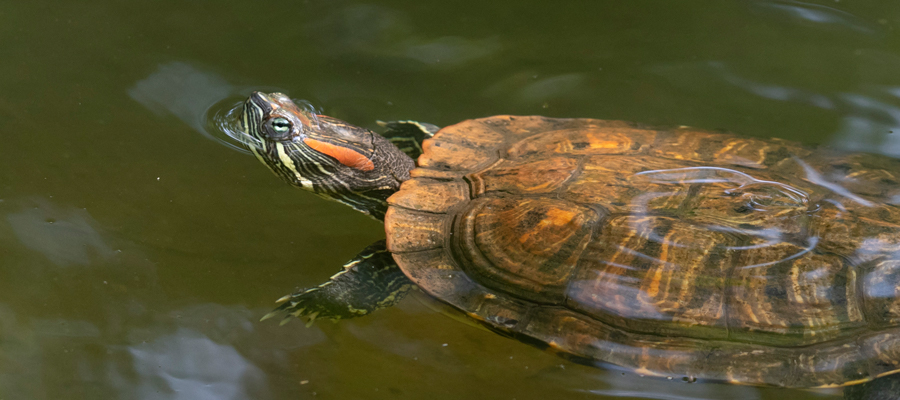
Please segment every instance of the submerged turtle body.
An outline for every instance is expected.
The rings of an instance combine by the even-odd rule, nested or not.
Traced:
[[[292,185],[345,204],[385,222],[387,240],[369,246],[326,283],[283,297],[284,303],[269,316],[342,319],[356,317],[396,303],[414,285],[493,330],[586,364],[614,364],[644,374],[691,380],[699,378],[746,384],[804,387],[847,386],[900,372],[900,207],[900,161],[876,155],[840,153],[776,139],[765,140],[687,128],[659,130],[616,121],[503,116],[467,121],[437,131],[436,126],[404,121],[383,124],[395,133],[386,138],[362,128],[298,108],[286,95],[255,93],[244,103],[239,123],[245,145],[272,171]],[[892,398],[900,389],[896,375],[845,392],[850,399]]]
[[[492,329],[584,362],[606,362],[649,374],[689,379],[706,378],[742,383],[798,387],[842,386],[897,372],[900,366],[900,209],[893,205],[900,197],[900,187],[894,173],[900,170],[900,162],[873,155],[840,155],[780,140],[763,140],[685,128],[659,131],[616,121],[500,116],[463,122],[443,129],[427,142],[412,175],[390,199],[385,222],[389,250],[404,273],[425,292],[457,308]]]

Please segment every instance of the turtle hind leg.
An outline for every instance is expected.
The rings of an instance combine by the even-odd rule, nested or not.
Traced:
[[[863,384],[846,387],[844,390],[844,400],[896,400],[900,399],[900,374],[894,374],[885,376]]]
[[[282,304],[273,311],[262,318],[264,320],[275,316],[283,315],[282,324],[289,322],[293,317],[300,318],[306,317],[308,321],[307,326],[311,325],[315,320],[324,318],[334,320],[352,318],[366,315],[378,309],[389,307],[402,299],[414,285],[403,273],[387,250],[385,241],[381,240],[369,246],[352,260],[345,264],[343,270],[332,276],[329,281],[315,287],[299,291],[281,298]]]

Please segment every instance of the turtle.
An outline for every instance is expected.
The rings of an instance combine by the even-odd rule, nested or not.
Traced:
[[[615,120],[501,115],[463,121],[443,128],[413,121],[379,122],[387,131],[383,134],[299,107],[285,94],[254,92],[240,107],[237,125],[243,143],[261,162],[289,184],[350,207],[384,222],[386,237],[363,250],[326,283],[285,296],[269,317],[341,320],[366,315],[399,302],[410,290],[419,290],[478,325],[586,365],[623,367],[645,376],[796,388],[845,387],[845,398],[898,398],[900,391],[900,327],[900,160],[874,154],[848,153],[821,146],[687,127],[662,128]]]

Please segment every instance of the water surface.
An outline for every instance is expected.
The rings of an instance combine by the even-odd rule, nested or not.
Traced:
[[[381,226],[363,215],[286,186],[250,156],[224,144],[209,130],[210,118],[253,90],[279,90],[308,101],[321,112],[374,129],[376,120],[416,119],[440,125],[501,113],[631,120],[661,126],[687,125],[900,156],[900,39],[895,31],[900,21],[900,6],[881,1],[787,1],[573,2],[561,5],[529,1],[423,3],[409,1],[157,2],[139,5],[108,1],[10,3],[0,15],[5,60],[0,65],[0,328],[0,397],[7,399],[165,399],[427,398],[717,399],[833,398],[833,393],[674,382],[579,366],[513,341],[456,322],[411,299],[364,319],[304,326],[257,322],[283,293],[324,281],[366,245],[383,237]]]

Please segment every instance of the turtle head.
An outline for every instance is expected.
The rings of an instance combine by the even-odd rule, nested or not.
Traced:
[[[239,119],[239,127],[246,135],[242,141],[251,152],[277,175],[296,187],[311,191],[320,196],[341,202],[381,220],[387,209],[386,199],[399,189],[400,183],[409,179],[409,171],[415,167],[415,162],[387,140],[373,132],[327,116],[317,115],[311,110],[302,109],[284,94],[254,92],[244,103]]]

